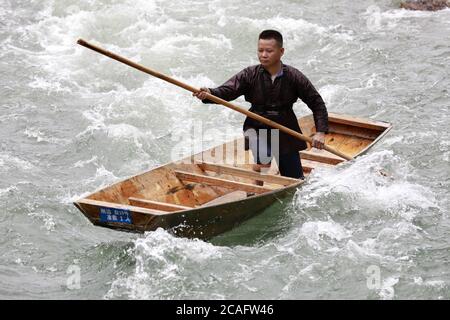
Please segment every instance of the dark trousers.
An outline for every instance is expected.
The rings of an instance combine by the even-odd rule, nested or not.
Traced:
[[[275,158],[277,162],[280,173],[283,176],[299,179],[304,179],[303,169],[301,163],[300,155],[298,151],[290,153],[278,155],[276,155]],[[259,155],[255,155],[256,152],[252,149],[251,149],[253,157],[256,161],[257,164],[261,164],[259,157]]]
[[[252,136],[246,132],[246,150],[250,149],[257,164],[270,164],[270,162],[275,156],[279,169],[281,175],[298,179],[304,179],[303,169],[301,163],[300,155],[298,151],[295,151],[287,153],[279,154],[279,152],[273,152],[272,143],[278,143],[275,147],[279,150],[279,140],[272,141],[271,132],[269,129],[268,136],[261,136],[259,133]]]
[[[298,151],[296,152],[279,155],[276,159],[279,169],[281,175],[283,176],[290,177],[298,179],[304,179],[303,169],[301,163],[300,155]]]

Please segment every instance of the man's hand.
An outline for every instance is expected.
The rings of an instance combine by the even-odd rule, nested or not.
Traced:
[[[202,100],[206,99],[206,97],[207,93],[211,94],[210,90],[207,88],[203,87],[199,89],[201,90],[194,93],[193,92],[193,96],[197,97],[198,99]]]
[[[317,132],[312,138],[312,147],[314,147],[318,149],[322,149],[324,148],[325,140],[325,133],[321,132]]]

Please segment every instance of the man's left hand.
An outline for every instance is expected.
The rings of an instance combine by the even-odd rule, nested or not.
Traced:
[[[314,147],[318,149],[322,149],[324,148],[325,140],[325,133],[321,132],[317,132],[312,138],[312,147]]]

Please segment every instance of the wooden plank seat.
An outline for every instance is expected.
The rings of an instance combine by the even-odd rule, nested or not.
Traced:
[[[272,191],[272,189],[265,188],[260,186],[224,179],[203,175],[195,174],[188,172],[180,171],[176,170],[175,173],[178,179],[185,181],[200,183],[218,186],[231,189],[246,191],[246,192],[261,193]]]
[[[247,198],[247,192],[243,191],[234,191],[212,200],[200,206],[209,206],[222,204],[234,201],[241,200]]]
[[[145,199],[133,197],[128,198],[130,205],[142,207],[149,209],[155,209],[157,210],[170,212],[186,210],[192,209],[191,207],[178,205],[174,204],[156,201]]]
[[[345,159],[330,153],[324,150],[320,150],[313,148],[314,149],[300,151],[301,157],[303,159],[310,160],[323,163],[334,165],[338,164],[344,161],[345,161]]]
[[[304,174],[305,173],[310,173],[315,167],[316,166],[311,165],[305,161],[308,161],[304,159],[301,159],[301,162]]]
[[[333,165],[328,164],[320,162],[305,159],[301,159],[301,163],[303,168],[303,170],[305,173],[309,173],[314,169],[318,167],[332,167]]]
[[[198,164],[198,165],[202,170],[207,171],[211,171],[220,174],[225,174],[234,175],[239,177],[257,180],[279,185],[287,186],[299,182],[299,180],[292,178],[274,175],[268,174],[263,174],[250,170],[234,167],[216,164],[205,162]]]

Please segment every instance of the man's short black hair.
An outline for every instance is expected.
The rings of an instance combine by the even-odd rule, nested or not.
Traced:
[[[277,43],[280,47],[281,49],[283,46],[283,38],[281,33],[275,30],[265,30],[260,33],[259,38],[260,39],[268,40],[272,39],[276,40]]]

